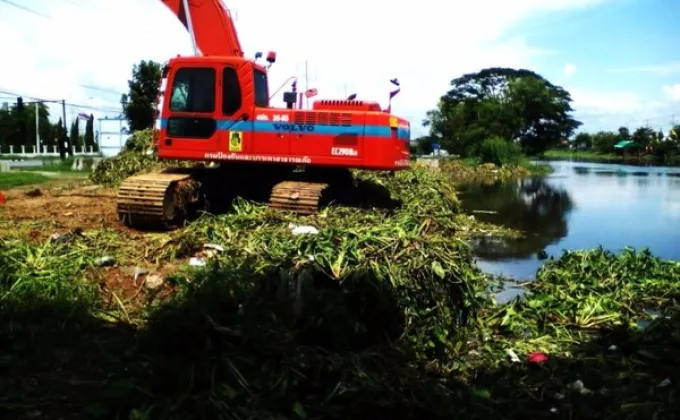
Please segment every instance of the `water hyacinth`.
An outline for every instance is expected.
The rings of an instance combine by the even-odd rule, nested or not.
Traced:
[[[461,213],[446,165],[441,171],[419,168],[392,174],[353,171],[356,180],[387,188],[399,206],[373,208],[332,205],[313,217],[274,212],[262,204],[237,198],[226,214],[204,215],[174,232],[136,232],[120,228],[94,229],[44,242],[30,241],[20,224],[0,241],[0,369],[0,414],[3,418],[264,419],[472,418],[671,418],[680,408],[677,400],[680,334],[677,310],[679,275],[678,263],[661,260],[645,252],[572,251],[546,263],[523,299],[497,306],[486,294],[488,278],[477,268],[466,240],[475,234],[508,233],[503,228],[484,225]],[[122,157],[102,167],[100,174],[111,185],[136,172],[150,169],[157,161],[132,142]],[[48,221],[31,221],[25,232],[55,228]],[[162,277],[160,290],[145,286],[151,275]]]

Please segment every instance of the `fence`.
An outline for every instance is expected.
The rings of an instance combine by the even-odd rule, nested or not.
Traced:
[[[18,147],[13,146],[0,146],[0,155],[9,155],[26,157],[49,156],[59,156],[59,151],[57,146],[42,146],[42,153],[37,150],[36,146],[28,146],[22,145]],[[94,150],[94,146],[72,146],[72,154],[75,156],[99,156],[100,152]]]

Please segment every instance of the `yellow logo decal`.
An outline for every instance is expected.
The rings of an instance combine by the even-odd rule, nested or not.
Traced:
[[[241,152],[243,148],[242,137],[242,132],[232,131],[229,136],[229,151],[232,152]]]
[[[398,128],[399,124],[398,118],[394,117],[390,117],[390,127],[393,128]]]

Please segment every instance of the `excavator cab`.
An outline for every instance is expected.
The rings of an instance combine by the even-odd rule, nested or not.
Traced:
[[[250,60],[238,57],[177,57],[169,61],[163,72],[166,84],[160,114],[160,134],[158,146],[158,157],[168,159],[188,159],[201,160],[210,159],[212,153],[219,151],[241,152],[252,134],[255,108],[269,108],[269,98],[267,72],[264,67]],[[234,142],[234,132],[240,141]]]

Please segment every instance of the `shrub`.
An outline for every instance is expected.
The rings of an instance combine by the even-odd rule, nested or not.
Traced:
[[[518,162],[521,155],[521,151],[520,146],[516,144],[503,139],[499,137],[491,137],[483,141],[478,151],[478,155],[482,162],[483,163],[492,163],[499,166],[516,163]]]

